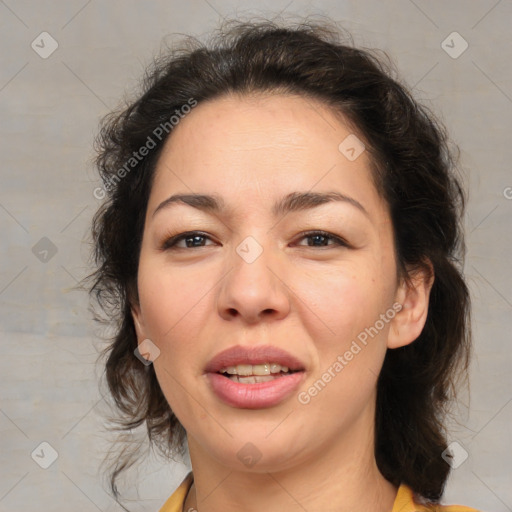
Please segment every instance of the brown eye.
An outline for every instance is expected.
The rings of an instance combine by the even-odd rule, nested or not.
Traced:
[[[178,249],[184,249],[200,247],[204,247],[206,245],[202,241],[210,240],[212,239],[202,232],[196,231],[192,231],[190,232],[182,233],[171,237],[165,240],[161,247],[163,250]],[[185,241],[185,246],[177,246],[181,241]]]
[[[298,240],[307,239],[312,240],[312,244],[308,242],[308,247],[327,247],[331,245],[348,247],[348,244],[344,240],[337,236],[325,231],[311,231],[309,232],[305,232],[301,234],[301,238]],[[329,241],[334,241],[334,244],[329,244]]]

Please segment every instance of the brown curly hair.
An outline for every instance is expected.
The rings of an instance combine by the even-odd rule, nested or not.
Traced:
[[[157,160],[168,135],[156,141],[156,147],[119,180],[119,170],[147,140],[149,135],[192,98],[200,103],[229,93],[286,92],[318,99],[357,126],[370,156],[376,186],[390,207],[399,275],[408,280],[411,271],[432,263],[435,279],[430,296],[428,315],[422,334],[410,345],[387,351],[377,388],[375,455],[380,472],[395,485],[406,484],[426,500],[437,503],[441,499],[451,466],[440,456],[447,447],[445,420],[462,375],[466,380],[471,348],[470,296],[461,270],[465,249],[461,225],[466,199],[456,165],[457,159],[444,127],[428,107],[419,104],[396,76],[395,68],[384,52],[355,48],[350,35],[332,23],[303,21],[292,26],[268,21],[251,22],[227,21],[205,45],[192,38],[158,56],[146,70],[138,96],[104,118],[96,142],[96,163],[105,187],[105,201],[94,216],[92,230],[95,266],[89,291],[105,318],[116,325],[116,331],[103,355],[107,356],[105,377],[119,414],[118,423],[125,431],[145,424],[150,441],[168,456],[183,447],[186,433],[173,413],[160,388],[153,367],[142,365],[134,354],[137,341],[130,305],[137,303],[137,271],[145,214]],[[110,481],[114,496],[119,497],[116,481],[120,473],[134,462],[133,454],[123,451],[113,465]]]

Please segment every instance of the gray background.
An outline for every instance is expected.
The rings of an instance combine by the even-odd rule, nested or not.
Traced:
[[[465,504],[487,511],[512,511],[512,399],[510,346],[512,291],[510,219],[512,215],[511,132],[512,124],[512,46],[511,41],[512,1],[497,1],[334,1],[266,0],[253,9],[248,1],[205,0],[109,1],[89,0],[45,1],[0,0],[0,131],[1,178],[0,197],[1,258],[0,275],[1,326],[0,391],[0,511],[108,511],[121,510],[103,489],[98,467],[107,447],[103,416],[105,403],[96,384],[102,369],[94,364],[101,344],[87,308],[87,295],[72,289],[88,271],[87,229],[98,203],[92,192],[100,183],[93,169],[91,143],[101,117],[118,103],[125,90],[131,91],[165,35],[174,32],[204,36],[222,17],[253,14],[268,16],[324,13],[351,30],[357,44],[387,50],[418,98],[439,112],[461,150],[461,161],[471,193],[466,219],[468,251],[465,270],[473,297],[475,357],[471,369],[471,394],[464,394],[457,421],[450,432],[450,440],[458,442],[470,456],[452,473],[443,502]],[[149,458],[132,479],[140,484],[128,492],[133,510],[157,511],[187,471],[186,465]],[[455,59],[440,45],[455,30],[470,46]],[[35,39],[40,53],[51,49],[50,40],[37,37],[45,30],[58,42],[58,49],[44,60],[30,45]],[[59,456],[46,471],[36,463],[50,462],[51,451],[39,444],[48,441]],[[446,41],[453,55],[462,49],[463,40],[451,37]]]

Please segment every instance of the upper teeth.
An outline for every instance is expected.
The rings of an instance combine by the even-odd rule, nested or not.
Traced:
[[[275,374],[282,372],[288,372],[289,368],[276,363],[266,363],[262,364],[253,365],[247,364],[241,364],[234,366],[225,367],[220,370],[221,373],[227,373],[231,375],[241,375],[245,376],[254,375],[262,376],[266,375]]]

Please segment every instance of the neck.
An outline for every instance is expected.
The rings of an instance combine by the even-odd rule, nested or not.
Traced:
[[[363,420],[360,425],[354,425],[350,432],[335,440],[331,440],[315,453],[314,459],[307,459],[294,466],[270,471],[241,470],[220,464],[208,455],[194,439],[189,436],[189,448],[194,476],[194,482],[187,496],[183,510],[187,511],[191,509],[208,512],[254,511],[277,512],[296,512],[300,510],[335,510],[339,512],[361,512],[369,510],[376,512],[391,512],[398,489],[383,477],[376,464],[374,454],[373,428],[359,428],[372,423]]]

